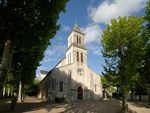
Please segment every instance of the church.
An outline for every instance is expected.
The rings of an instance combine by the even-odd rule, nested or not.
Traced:
[[[86,100],[98,100],[103,97],[102,96],[102,88],[101,77],[92,70],[87,66],[87,51],[84,45],[84,40],[85,34],[82,32],[77,24],[75,24],[73,28],[68,37],[68,47],[65,54],[65,58],[60,61],[52,70],[50,70],[40,83],[38,97],[42,99],[43,100],[51,101],[55,101],[56,98],[64,98],[71,101]]]

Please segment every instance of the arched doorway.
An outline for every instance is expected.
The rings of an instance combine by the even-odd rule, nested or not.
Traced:
[[[77,99],[80,99],[78,100],[83,99],[83,89],[80,85],[77,89]]]

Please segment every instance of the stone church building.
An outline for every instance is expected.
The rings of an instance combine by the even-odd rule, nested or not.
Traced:
[[[39,88],[39,92],[38,97],[43,99],[44,100],[54,101],[56,97],[57,98],[61,98],[63,97],[71,101],[84,100],[97,100],[101,98],[102,96],[102,87],[101,80],[100,76],[90,69],[87,65],[87,51],[84,45],[84,39],[85,35],[80,29],[76,23],[68,37],[68,46],[67,50],[65,54],[65,58],[60,61],[53,69],[48,72],[48,73],[41,82]]]

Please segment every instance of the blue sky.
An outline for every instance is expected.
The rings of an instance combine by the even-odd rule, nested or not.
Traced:
[[[103,70],[102,65],[105,65],[103,55],[102,57],[101,51],[102,49],[100,40],[101,40],[102,33],[108,23],[109,25],[112,18],[118,18],[118,16],[142,15],[144,15],[144,11],[146,4],[146,0],[70,0],[67,4],[65,13],[60,13],[60,17],[58,21],[58,22],[61,26],[54,38],[50,40],[51,44],[45,51],[45,56],[42,61],[40,61],[41,66],[38,67],[36,71],[37,76],[39,76],[40,72],[39,70],[44,70],[48,71],[52,69],[61,59],[65,57],[65,53],[67,48],[67,41],[68,35],[70,32],[76,21],[79,26],[81,29],[85,34],[85,45],[87,49],[88,55],[88,66],[92,69],[97,73],[100,74]]]

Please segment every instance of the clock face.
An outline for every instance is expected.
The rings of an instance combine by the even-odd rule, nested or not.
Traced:
[[[84,70],[80,68],[78,70],[78,74],[81,75],[85,74],[84,73]]]

